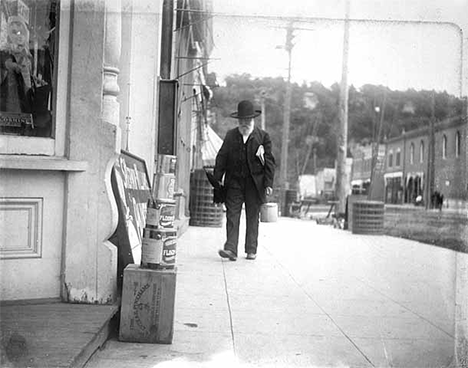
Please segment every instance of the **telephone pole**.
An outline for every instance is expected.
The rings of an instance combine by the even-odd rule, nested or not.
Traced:
[[[336,178],[335,195],[338,201],[336,213],[345,213],[346,199],[346,167],[347,145],[348,117],[348,97],[349,93],[348,86],[348,65],[349,43],[349,9],[350,7],[349,0],[346,0],[345,9],[344,34],[343,43],[342,76],[339,106],[340,118],[340,123],[338,135],[338,146],[336,170]]]
[[[266,120],[265,113],[266,115],[265,106],[266,92],[267,91],[263,89],[260,93],[261,107],[261,113],[262,111],[261,118],[261,129],[265,130],[266,128]]]
[[[291,93],[291,70],[293,42],[293,25],[291,22],[288,26],[286,36],[286,42],[284,48],[288,54],[288,73],[284,106],[283,128],[282,137],[280,168],[280,175],[281,195],[283,199],[283,205],[285,201],[285,190],[289,188],[289,184],[287,180],[288,145],[289,141],[290,117]]]

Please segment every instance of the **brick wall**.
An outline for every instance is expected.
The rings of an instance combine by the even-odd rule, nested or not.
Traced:
[[[435,133],[435,176],[434,189],[443,194],[445,198],[462,199],[467,199],[465,184],[466,166],[466,125],[462,126],[446,128]],[[456,150],[456,139],[458,133],[460,148],[457,156]],[[444,147],[444,139],[445,141],[445,150]]]

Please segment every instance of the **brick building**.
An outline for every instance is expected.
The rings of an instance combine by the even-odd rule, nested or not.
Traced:
[[[423,203],[431,203],[431,197],[436,191],[444,196],[444,207],[460,207],[467,200],[466,143],[467,128],[466,119],[458,117],[445,120],[434,125],[433,140],[430,126],[406,132],[399,136],[389,139],[385,143],[385,160],[384,175],[385,185],[384,202],[396,204],[415,203],[419,195]],[[356,149],[353,155],[353,167],[352,184],[370,178],[368,167],[369,163],[369,157],[362,153],[367,150],[363,146],[360,150]],[[434,154],[431,155],[432,141],[434,146]]]

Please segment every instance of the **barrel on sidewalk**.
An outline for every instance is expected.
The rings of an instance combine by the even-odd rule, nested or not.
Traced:
[[[193,226],[216,227],[222,227],[224,214],[222,205],[216,204],[213,201],[213,188],[208,180],[204,169],[198,169],[191,174],[190,191],[190,225]]]
[[[379,201],[369,201],[357,201],[352,204],[352,233],[355,234],[382,235],[384,231],[384,203]]]

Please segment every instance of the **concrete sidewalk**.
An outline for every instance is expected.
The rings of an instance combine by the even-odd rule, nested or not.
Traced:
[[[217,251],[224,242],[225,229],[216,228],[190,227],[178,241],[178,272],[174,339],[171,345],[125,343],[113,339],[108,341],[103,349],[95,354],[88,364],[87,368],[124,367],[247,367],[251,366],[274,367],[447,367],[452,363],[454,345],[455,252],[412,241],[384,236],[364,236],[303,220],[280,218],[278,222],[261,224],[258,257],[255,261],[246,260],[241,252],[237,262],[219,259]]]

